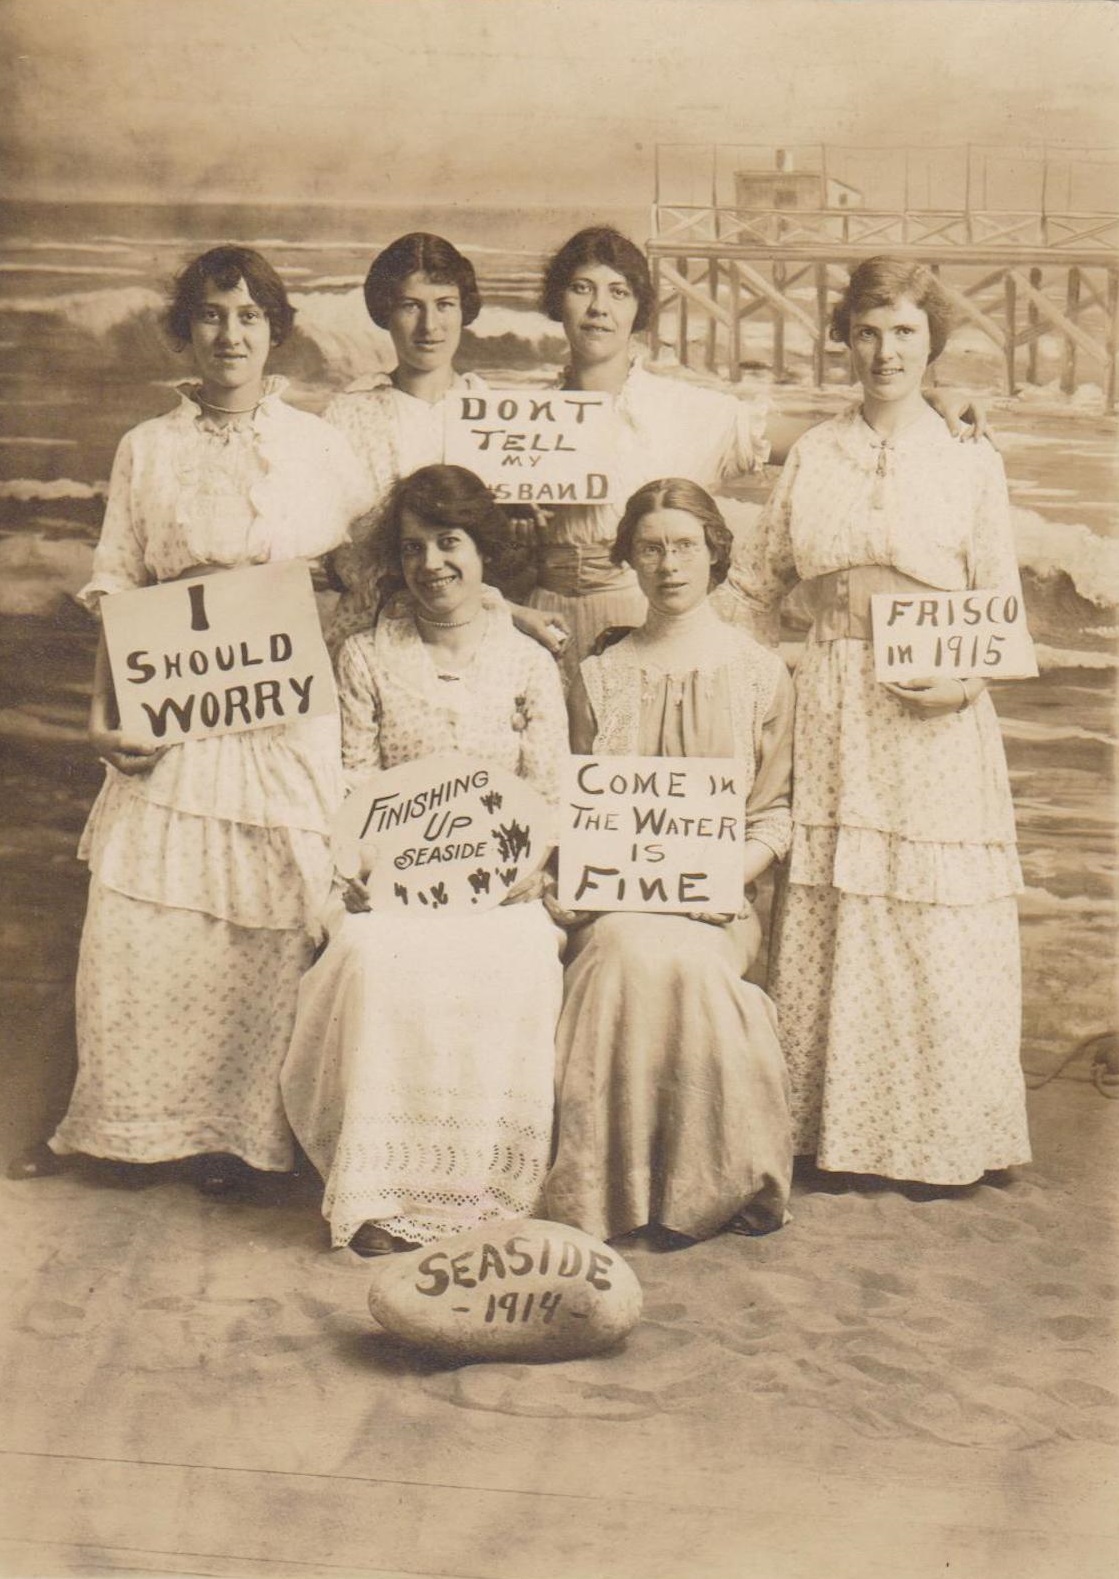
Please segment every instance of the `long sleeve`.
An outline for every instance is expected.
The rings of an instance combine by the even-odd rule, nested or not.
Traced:
[[[146,567],[143,543],[133,499],[133,446],[131,434],[126,434],[118,447],[111,472],[107,504],[99,541],[94,554],[91,580],[78,594],[78,600],[88,609],[95,609],[103,595],[148,585],[155,579]]]
[[[977,451],[975,459],[980,475],[970,562],[968,568],[970,586],[978,588],[1007,588],[1021,595],[1020,574],[1011,522],[1009,498],[1002,459],[991,445],[984,443]]]
[[[524,696],[517,699],[518,712],[526,721],[521,736],[520,774],[553,804],[559,803],[561,761],[568,755],[568,723],[561,682],[553,659],[540,648],[528,652],[528,676]]]
[[[343,645],[338,659],[337,684],[342,730],[342,758],[346,788],[350,789],[364,777],[382,767],[380,741],[381,702],[377,686],[357,638],[352,638]]]
[[[794,707],[794,686],[783,666],[777,675],[773,695],[763,721],[754,782],[746,802],[745,816],[747,836],[768,845],[779,860],[788,852],[792,837],[791,798]]]
[[[792,541],[792,496],[798,469],[797,453],[795,447],[749,538],[737,551],[726,582],[728,591],[750,609],[757,638],[772,646],[776,645],[779,631],[779,605],[798,580]]]

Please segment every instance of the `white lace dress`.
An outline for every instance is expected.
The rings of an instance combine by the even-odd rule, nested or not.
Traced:
[[[787,883],[776,905],[769,981],[792,1079],[796,1145],[826,1168],[941,1184],[962,1184],[1030,1157],[1020,1061],[1020,972],[1015,895],[1021,887],[1012,802],[997,716],[987,693],[964,712],[931,719],[910,712],[875,681],[868,615],[869,594],[894,588],[1020,587],[1002,465],[993,447],[956,443],[929,409],[885,446],[855,408],[809,431],[796,443],[761,519],[752,552],[732,569],[729,585],[746,615],[775,608],[789,587],[801,581],[816,618],[796,675],[793,835]]]
[[[518,1217],[535,1212],[550,1153],[554,1092],[554,1033],[561,995],[560,935],[539,900],[469,915],[346,914],[332,925],[330,944],[303,981],[294,1038],[283,1074],[284,1099],[294,1131],[325,1182],[324,1208],[335,1247],[346,1245],[364,1221],[377,1221],[398,1237],[423,1244],[490,1219]],[[536,644],[515,632],[502,604],[485,607],[486,633],[468,668],[456,677],[440,675],[409,613],[382,616],[375,631],[349,638],[338,663],[347,780],[433,753],[455,751],[518,773],[554,801],[566,742],[566,717],[554,661]]]
[[[605,913],[573,932],[566,960],[564,1005],[557,1036],[558,1140],[546,1188],[547,1215],[601,1237],[615,1237],[652,1223],[698,1239],[712,1235],[737,1216],[760,1232],[782,1226],[793,1170],[787,1082],[772,1003],[761,989],[741,978],[747,965],[734,930],[675,915]],[[746,829],[781,857],[788,847],[793,690],[782,660],[742,633],[720,624],[711,612],[706,655],[686,674],[666,674],[658,667],[655,647],[644,652],[631,636],[584,662],[582,671],[596,722],[595,750],[618,754],[738,757],[747,770]]]
[[[338,718],[332,716],[172,746],[148,774],[128,777],[109,767],[78,849],[92,875],[77,972],[78,1077],[67,1114],[51,1141],[53,1149],[148,1163],[208,1152],[232,1152],[259,1169],[286,1170],[292,1163],[291,1137],[280,1102],[278,1072],[291,1032],[299,978],[310,958],[313,921],[330,887],[327,823],[340,791]],[[283,404],[276,379],[253,417],[233,427],[214,427],[186,394],[177,410],[132,429],[119,446],[91,581],[79,596],[91,609],[108,593],[170,580],[196,565],[235,567],[324,554],[343,541],[361,493],[357,465],[343,438],[319,420]]]
[[[396,388],[388,372],[362,376],[328,403],[323,418],[344,434],[362,466],[366,477],[362,516],[353,525],[350,541],[333,556],[334,567],[345,588],[326,623],[327,644],[335,654],[348,636],[369,627],[374,606],[374,574],[368,560],[368,544],[389,491],[397,480],[424,466],[443,462],[446,401],[426,402]],[[485,382],[475,374],[456,375],[450,392],[485,389]]]
[[[722,480],[756,470],[768,457],[765,405],[654,373],[635,362],[613,404],[611,463],[617,483],[616,503],[600,506],[557,506],[549,514],[549,523],[537,555],[537,585],[529,600],[534,607],[566,616],[573,636],[561,661],[570,679],[602,630],[612,626],[639,626],[647,606],[631,569],[613,565],[609,556],[626,500],[639,487],[658,478],[683,477],[711,490]]]

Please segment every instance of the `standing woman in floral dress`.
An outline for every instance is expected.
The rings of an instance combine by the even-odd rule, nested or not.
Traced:
[[[1030,1158],[1020,1040],[1020,968],[1015,895],[1021,887],[1012,803],[998,721],[984,680],[944,678],[888,685],[875,680],[869,609],[874,592],[1020,588],[1003,466],[990,444],[958,444],[921,397],[924,371],[945,346],[950,306],[928,268],[881,256],[858,265],[834,314],[832,333],[850,347],[863,401],[811,430],[795,444],[761,519],[751,563],[736,564],[729,580],[745,604],[769,610],[799,581],[815,616],[797,672],[792,850],[775,912],[769,983],[792,1081],[796,1149],[829,1170],[877,1175],[934,1186],[963,1185]]]
[[[91,867],[89,897],[77,972],[78,1077],[66,1116],[49,1143],[54,1154],[79,1153],[139,1164],[195,1157],[199,1188],[219,1194],[251,1169],[290,1169],[294,1150],[279,1091],[279,1069],[290,1039],[300,978],[311,958],[316,914],[330,893],[328,822],[341,792],[338,714],[165,746],[152,746],[122,733],[103,638],[96,663],[89,736],[107,771],[78,851]],[[166,322],[173,340],[193,358],[199,381],[183,387],[177,408],[126,433],[117,452],[92,578],[79,597],[93,611],[107,594],[232,568],[320,557],[342,544],[363,497],[359,466],[338,431],[281,401],[284,380],[265,375],[268,353],[290,333],[294,314],[280,279],[258,252],[224,245],[193,259],[178,278]],[[50,1154],[38,1147],[19,1170],[24,1178],[51,1171]]]

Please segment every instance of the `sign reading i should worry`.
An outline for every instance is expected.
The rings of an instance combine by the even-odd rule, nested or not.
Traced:
[[[527,782],[494,765],[449,753],[421,758],[368,776],[352,789],[332,825],[332,846],[336,868],[345,876],[361,876],[366,881],[373,910],[433,915],[481,912],[495,907],[542,866],[554,843],[555,813],[544,797]]]
[[[469,468],[490,487],[498,503],[580,504],[613,502],[615,496],[608,468],[610,405],[608,397],[600,392],[520,390],[453,391],[445,401],[445,462]]]
[[[102,620],[122,729],[126,735],[165,744],[263,728],[332,712],[336,702],[330,660],[323,640],[308,568],[304,561],[287,561],[183,579],[106,596],[101,603]]]
[[[695,911],[737,912],[743,903],[745,782],[742,766],[733,759],[589,755],[570,758],[562,791],[558,892],[560,905],[573,910],[684,913]]]
[[[877,681],[983,677],[993,679],[1035,677],[1039,672],[1020,594],[1010,589],[876,593],[870,599],[876,676]]]

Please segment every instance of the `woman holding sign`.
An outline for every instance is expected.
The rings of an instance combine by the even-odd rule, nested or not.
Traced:
[[[279,1069],[291,1032],[299,980],[311,957],[313,920],[330,889],[328,819],[338,792],[337,714],[167,745],[126,737],[117,722],[114,686],[101,639],[89,730],[107,771],[80,845],[92,876],[77,973],[78,1078],[67,1114],[50,1143],[55,1153],[79,1152],[139,1164],[197,1156],[199,1187],[215,1193],[231,1187],[247,1165],[264,1170],[290,1169],[293,1147],[279,1092]],[[362,499],[359,467],[343,437],[323,422],[282,403],[282,380],[266,376],[268,353],[289,334],[294,315],[280,279],[259,253],[225,245],[197,257],[179,276],[167,318],[170,335],[193,359],[199,380],[184,387],[177,409],[132,429],[118,447],[92,579],[79,597],[94,611],[104,596],[219,570],[321,556],[341,544]]]
[[[389,333],[397,360],[393,370],[364,376],[331,400],[323,416],[346,436],[365,469],[367,491],[363,516],[354,525],[351,541],[331,557],[333,569],[344,590],[328,624],[328,643],[335,652],[349,634],[368,628],[372,617],[375,571],[369,564],[368,544],[391,488],[399,479],[424,466],[443,462],[446,398],[454,392],[486,390],[485,382],[474,373],[459,373],[454,365],[464,330],[477,319],[482,303],[473,264],[447,240],[434,234],[415,232],[396,238],[373,259],[364,282],[365,306],[375,326]],[[562,646],[563,631],[530,609],[514,608],[517,624],[551,650]]]
[[[346,913],[302,986],[295,1036],[283,1076],[284,1097],[295,1133],[326,1184],[324,1208],[334,1244],[374,1255],[429,1242],[484,1221],[532,1214],[547,1165],[552,1131],[555,1026],[561,989],[558,936],[532,882],[517,881],[499,907],[451,913],[430,848],[452,812],[441,780],[421,801],[436,808],[427,834],[429,848],[410,852],[392,886],[398,909],[371,911],[368,882],[355,876],[345,884]],[[351,789],[373,772],[449,752],[514,773],[555,802],[561,757],[566,753],[566,717],[556,667],[542,647],[515,631],[504,606],[488,597],[484,576],[499,569],[508,546],[504,522],[486,487],[465,468],[431,465],[396,484],[368,549],[371,563],[382,567],[380,612],[374,628],[347,639],[339,660],[344,769]]]
[[[950,305],[927,268],[881,256],[858,265],[834,314],[832,333],[849,347],[863,393],[862,404],[812,429],[796,444],[762,517],[752,562],[737,565],[730,579],[740,598],[759,609],[773,608],[797,581],[806,592],[815,618],[798,670],[793,841],[786,886],[776,912],[770,978],[792,1079],[797,1151],[813,1153],[821,1167],[943,1186],[962,1185],[1030,1157],[1019,1050],[1020,998],[1016,895],[1020,887],[1013,810],[998,722],[983,678],[948,673],[897,683],[877,682],[870,615],[872,594],[984,588],[1021,597],[1003,465],[989,444],[956,445],[921,397],[924,370],[945,346]]]
[[[792,1164],[786,1076],[772,1005],[761,989],[741,979],[760,943],[760,930],[747,896],[737,914],[603,913],[575,928],[567,954],[564,1006],[558,1033],[558,1145],[546,1188],[547,1215],[606,1239],[652,1225],[689,1240],[706,1238],[729,1225],[749,1232],[775,1229],[784,1221]],[[743,878],[747,888],[788,848],[793,699],[791,682],[780,658],[719,619],[707,594],[726,577],[733,540],[712,498],[692,482],[674,479],[649,483],[628,500],[612,551],[617,562],[632,566],[649,609],[640,629],[607,633],[597,654],[585,659],[570,697],[572,747],[576,752],[661,758],[732,758],[745,779]]]
[[[767,412],[765,400],[748,399],[652,373],[639,361],[636,337],[647,327],[655,294],[647,262],[639,247],[611,227],[595,226],[578,232],[555,253],[546,270],[542,307],[547,316],[563,325],[571,358],[561,380],[565,389],[604,392],[612,398],[614,418],[609,462],[616,500],[621,501],[651,479],[672,475],[687,478],[707,489],[757,470],[768,459],[779,462],[803,424]],[[549,616],[566,621],[571,639],[561,659],[572,680],[599,633],[609,626],[640,623],[646,605],[631,567],[612,558],[611,549],[622,510],[621,502],[603,505],[558,506],[551,510],[538,542],[535,590],[529,602]],[[981,421],[967,400],[930,397],[955,431],[960,412]]]

